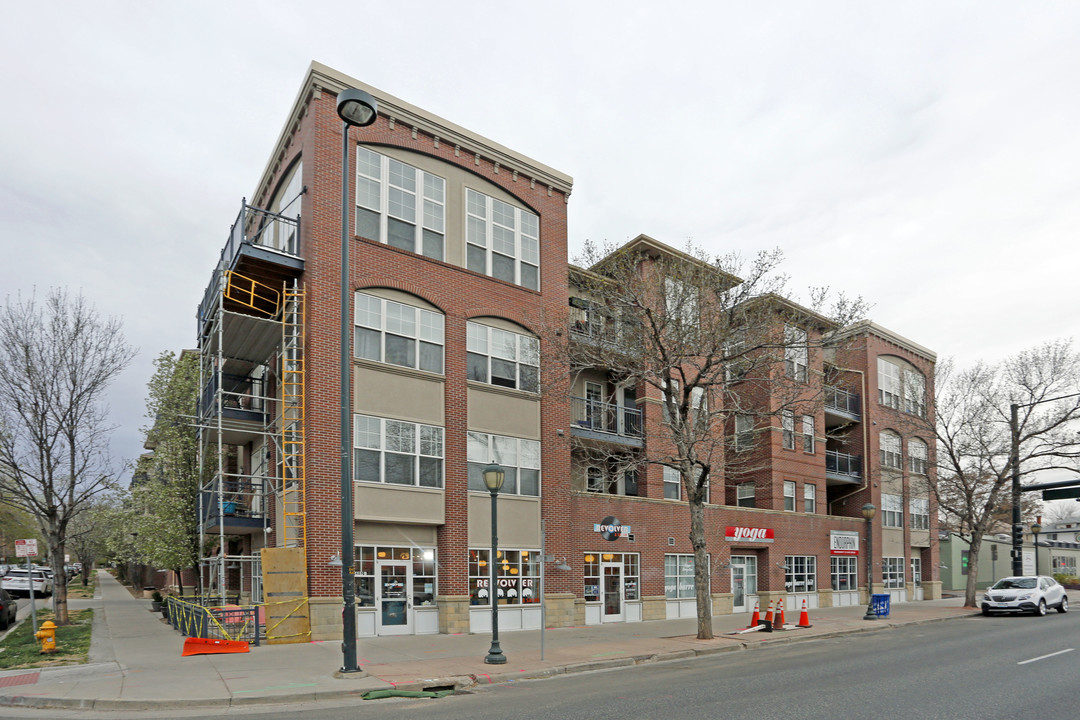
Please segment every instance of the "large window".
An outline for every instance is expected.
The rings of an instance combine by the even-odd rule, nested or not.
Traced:
[[[681,499],[681,492],[682,484],[680,472],[674,468],[663,466],[663,486],[665,499],[677,500]]]
[[[468,188],[466,200],[467,230],[467,266],[469,270],[539,291],[539,219],[536,215]]]
[[[358,292],[355,296],[355,329],[354,352],[356,357],[440,374],[444,372],[444,317],[439,313]]]
[[[909,505],[911,528],[914,530],[929,530],[929,498],[910,498]]]
[[[1061,574],[1070,577],[1077,577],[1077,560],[1076,556],[1051,556],[1052,574]]]
[[[816,513],[816,486],[807,482],[804,486],[804,512],[809,513]]]
[[[891,468],[899,470],[902,468],[901,439],[899,435],[890,431],[882,431],[879,436],[880,450],[880,462],[882,467]]]
[[[784,481],[783,486],[783,500],[784,510],[790,512],[794,512],[796,508],[796,483],[793,481]]]
[[[830,561],[831,569],[831,586],[833,591],[847,591],[857,589],[857,572],[858,558],[851,556],[832,556]]]
[[[793,412],[789,410],[781,411],[782,431],[782,444],[783,448],[793,450],[795,447],[795,422]]]
[[[744,414],[736,414],[734,421],[734,443],[736,451],[742,451],[749,450],[753,444],[754,421],[752,416]]]
[[[895,409],[900,409],[901,386],[899,366],[879,356],[878,361],[878,379],[879,403]]]
[[[444,471],[444,429],[441,427],[354,414],[354,477],[355,481],[380,482],[391,484],[438,488],[443,487]]]
[[[816,591],[816,556],[785,556],[785,590],[790,593],[811,592]]]
[[[690,554],[668,554],[664,556],[665,579],[665,595],[667,599],[691,599],[695,597],[694,556]]]
[[[811,454],[815,452],[815,442],[814,419],[813,415],[802,415],[803,451]]]
[[[357,605],[364,607],[373,607],[375,599],[376,560],[388,560],[412,565],[412,601],[414,607],[434,605],[437,594],[436,548],[377,546],[357,546],[355,548],[355,593]]]
[[[586,492],[632,496],[637,496],[638,492],[636,467],[631,465],[625,466],[616,463],[609,466],[589,466],[586,470]]]
[[[440,260],[444,260],[445,206],[445,181],[441,178],[399,161],[363,147],[357,147],[356,235]]]
[[[808,356],[807,333],[804,329],[789,325],[785,325],[784,331],[785,335],[785,371],[787,376],[799,382],[807,382]]]
[[[467,465],[469,490],[488,492],[483,480],[483,468],[488,464],[494,462],[502,466],[505,472],[504,483],[500,493],[533,496],[540,496],[540,473],[541,447],[538,441],[493,435],[470,431],[467,440]]]
[[[922,439],[914,438],[908,441],[909,469],[912,474],[926,475],[928,466],[928,452],[927,445]]]
[[[882,514],[882,523],[883,527],[903,528],[903,500],[901,495],[887,494],[881,494]]]
[[[882,568],[883,584],[885,588],[890,589],[904,588],[905,584],[905,559],[902,557],[882,557]]]
[[[610,564],[621,565],[621,572],[623,585],[623,598],[628,601],[636,601],[640,599],[639,590],[639,555],[635,553],[585,553],[584,558],[583,571],[584,599],[588,602],[596,602],[602,600],[601,585],[601,576],[602,563],[609,564],[607,572],[611,572]],[[614,568],[617,572],[620,568]]]
[[[540,602],[540,570],[541,556],[538,550],[498,550],[496,557],[496,588],[495,593],[498,605],[512,605],[535,604]],[[469,549],[469,577],[470,605],[491,605],[490,574],[490,549]]]
[[[698,309],[698,293],[697,289],[681,281],[671,277],[665,277],[665,308],[670,317],[677,320],[688,327],[694,327],[697,323],[699,318]]]
[[[925,416],[925,379],[921,373],[908,369],[904,369],[903,374],[904,385],[903,389],[904,399],[904,408],[905,412],[921,417]]]
[[[755,483],[751,481],[738,484],[736,487],[737,499],[737,506],[742,507],[752,508],[756,507],[756,492]]]
[[[470,321],[467,325],[467,365],[468,379],[501,387],[512,388],[530,392],[539,392],[539,340],[533,337]]]

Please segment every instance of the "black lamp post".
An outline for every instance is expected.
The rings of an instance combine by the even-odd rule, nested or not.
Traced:
[[[483,469],[483,479],[491,498],[491,553],[489,559],[490,572],[489,593],[491,599],[492,617],[492,643],[484,662],[488,664],[505,664],[507,660],[500,647],[498,636],[497,565],[496,561],[498,549],[497,526],[497,496],[503,484],[505,477],[505,470],[496,463],[491,463]]]
[[[1039,568],[1039,548],[1038,537],[1042,529],[1041,523],[1037,522],[1031,525],[1031,530],[1034,537],[1035,559],[1035,565],[1036,575],[1040,575]]]
[[[341,562],[343,601],[343,663],[340,673],[363,673],[357,664],[354,566],[353,499],[351,417],[351,338],[349,236],[349,126],[364,127],[372,124],[377,118],[377,103],[371,95],[359,89],[345,89],[338,94],[336,110],[343,123],[342,192],[341,305],[341,398]]]
[[[873,607],[873,594],[872,589],[873,579],[872,520],[876,514],[876,507],[871,503],[866,503],[862,508],[862,515],[866,519],[867,527],[867,558],[866,565],[868,602],[864,620],[876,620],[877,616]]]

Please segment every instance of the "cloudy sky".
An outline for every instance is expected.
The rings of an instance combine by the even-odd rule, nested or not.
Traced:
[[[195,345],[195,309],[243,197],[250,196],[310,62],[315,59],[573,176],[576,183],[569,207],[571,255],[585,239],[623,241],[643,232],[678,247],[690,239],[713,252],[782,248],[794,288],[826,285],[873,302],[873,320],[963,364],[997,358],[1048,340],[1077,335],[1080,255],[1080,4],[973,2],[561,2],[258,2],[122,1],[4,3],[0,35],[0,285],[5,296],[62,286],[80,290],[103,314],[120,316],[139,356],[111,393],[116,455],[133,459],[141,450],[145,389],[157,353]]]

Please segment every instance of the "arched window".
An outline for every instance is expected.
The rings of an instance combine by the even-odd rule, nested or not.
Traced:
[[[440,374],[444,373],[444,316],[439,312],[363,292],[356,292],[355,297],[355,328],[354,357]]]

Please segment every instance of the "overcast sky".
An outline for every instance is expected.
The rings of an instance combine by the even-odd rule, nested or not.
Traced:
[[[643,233],[680,248],[688,238],[714,253],[782,248],[794,289],[826,285],[870,301],[873,320],[961,364],[999,357],[1048,340],[1077,335],[1080,255],[1080,3],[921,2],[545,2],[192,2],[9,2],[0,23],[0,281],[5,296],[62,286],[80,290],[103,314],[120,316],[139,355],[109,396],[117,432],[113,453],[131,460],[142,451],[146,385],[157,353],[195,346],[195,310],[243,197],[251,195],[311,60],[323,63],[573,176],[569,213],[571,257],[585,239],[623,241]]]

